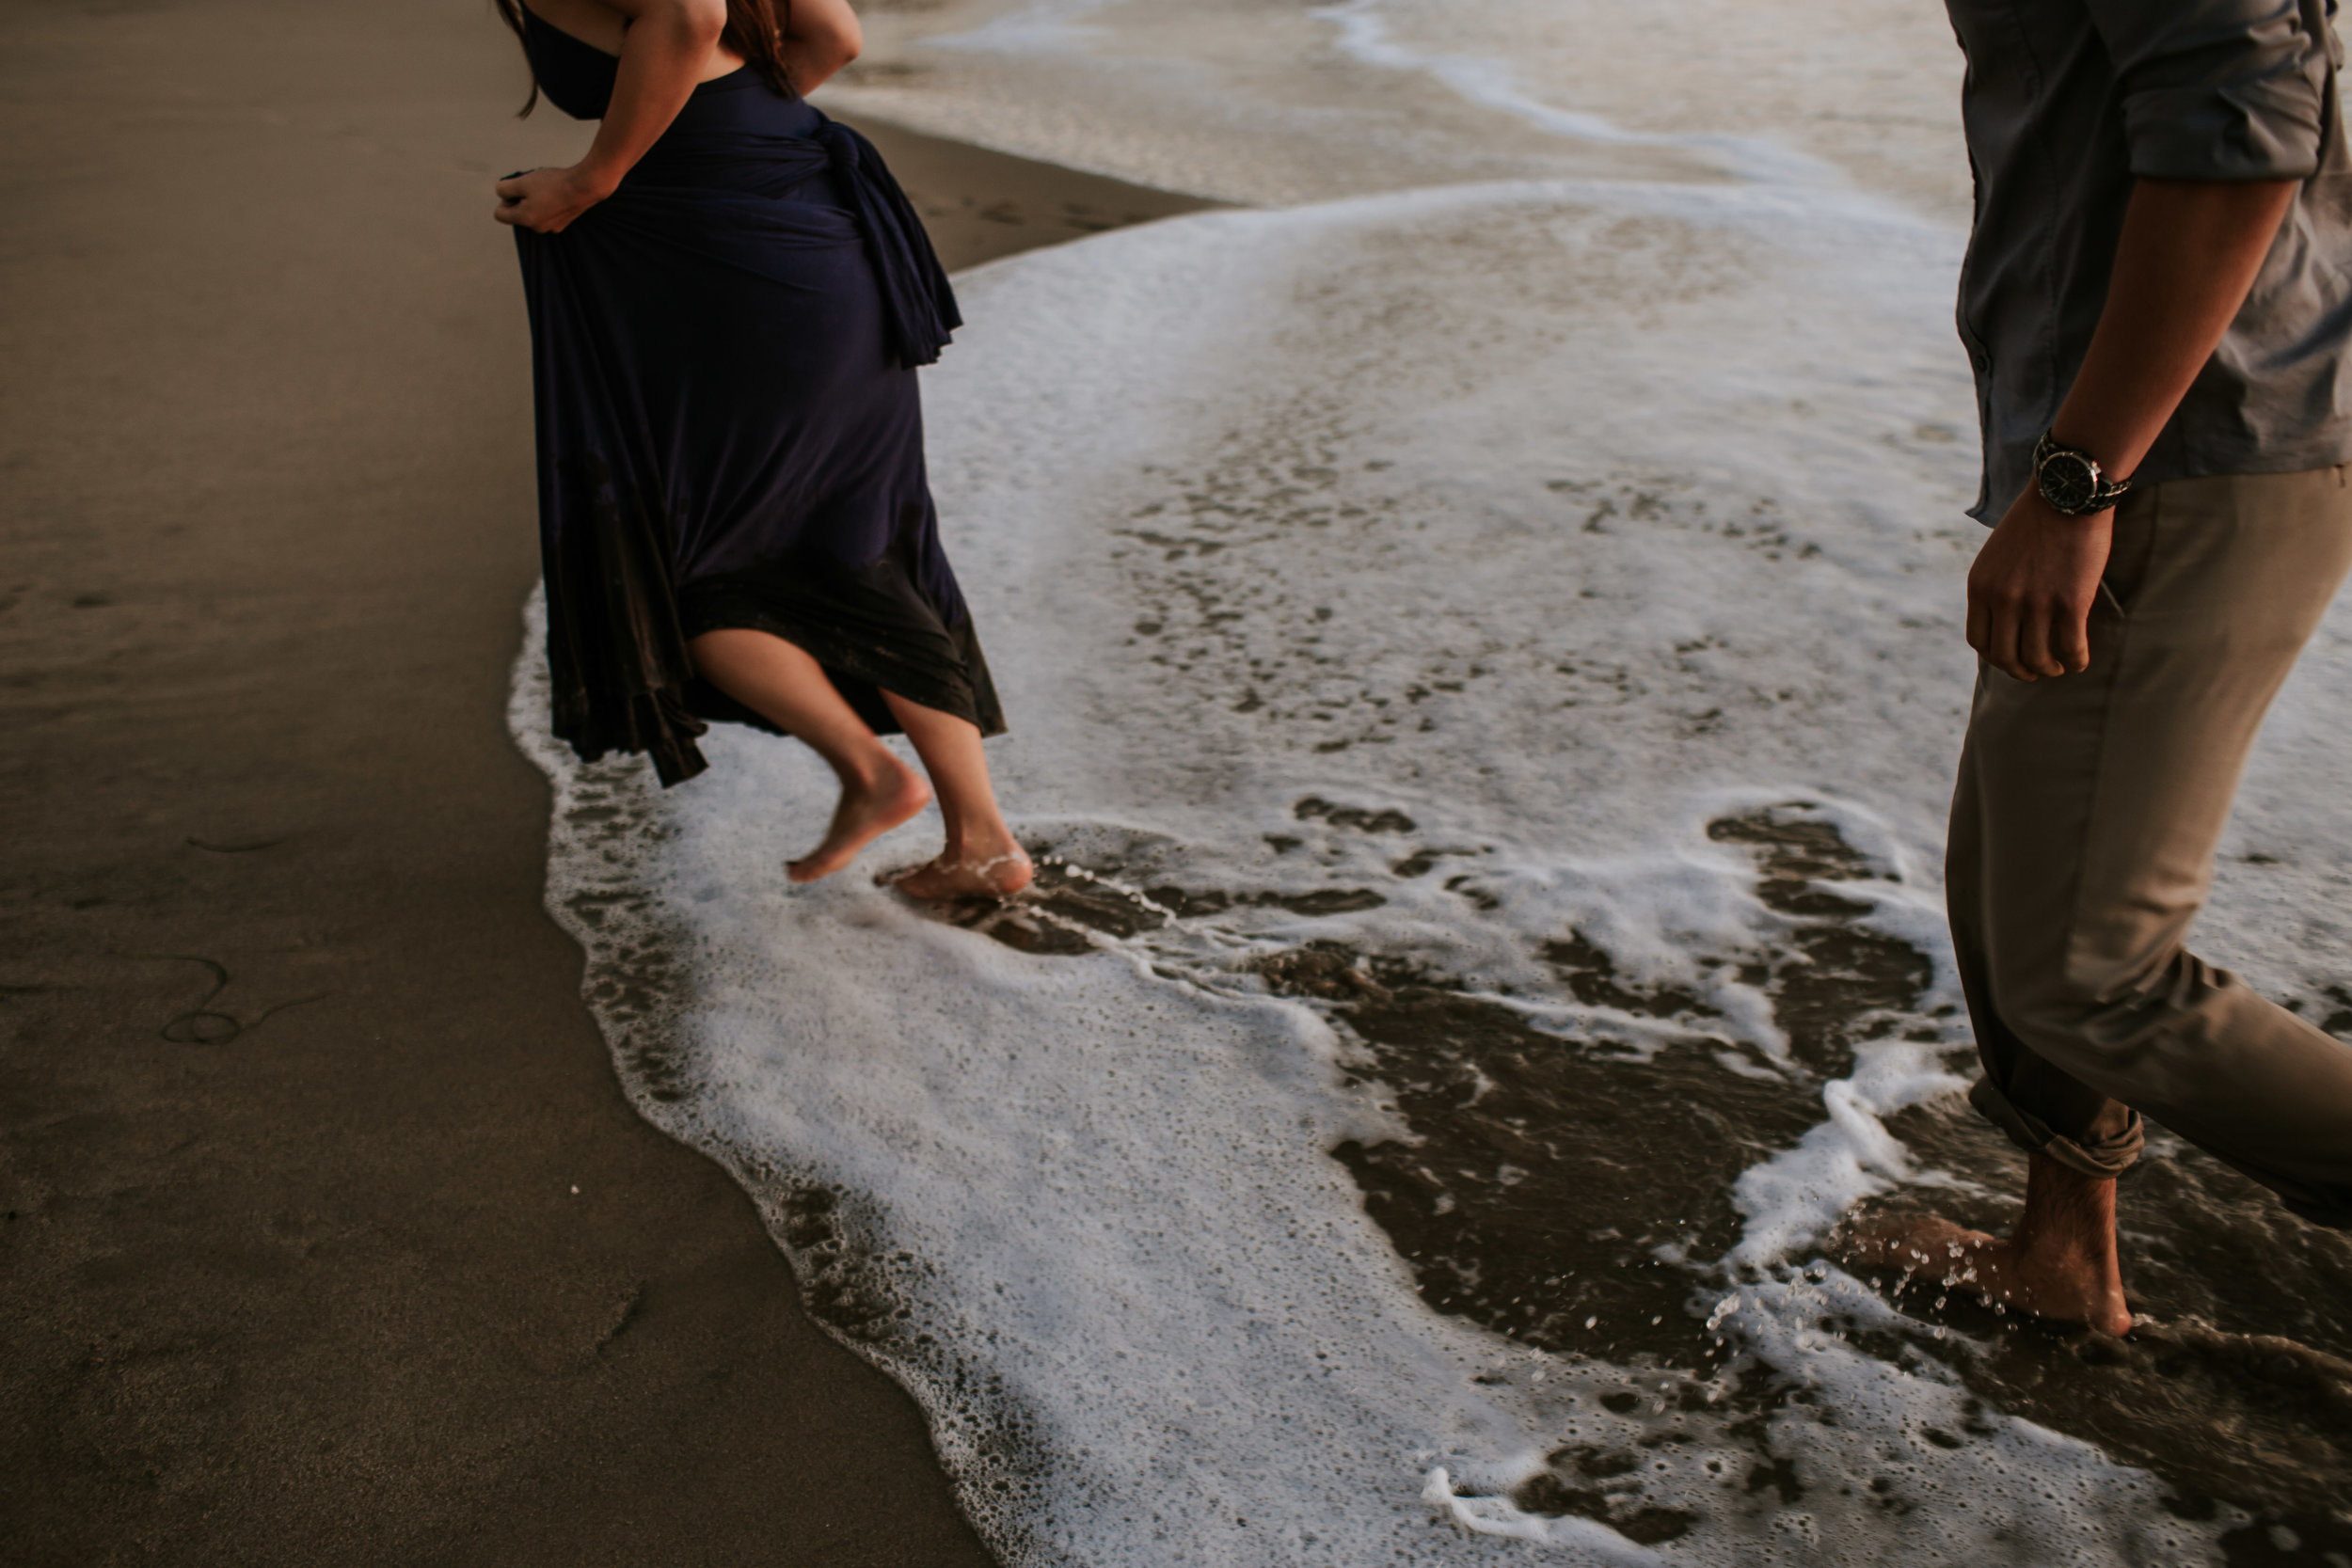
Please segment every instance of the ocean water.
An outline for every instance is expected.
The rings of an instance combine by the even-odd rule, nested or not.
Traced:
[[[1948,323],[1966,191],[1950,117],[1958,65],[1938,12],[1872,0],[1687,8],[1407,0],[1168,8],[1061,3],[873,10],[869,62],[843,106],[1252,203],[1012,259],[959,279],[970,326],[926,382],[934,487],[1014,725],[991,760],[1044,876],[1006,911],[924,913],[872,880],[930,852],[936,821],[917,821],[829,882],[793,889],[781,865],[822,829],[831,779],[791,743],[721,731],[709,775],[665,793],[634,763],[581,767],[548,741],[535,639],[516,670],[515,733],[555,783],[548,904],[589,953],[587,992],[644,1114],[726,1164],[756,1197],[822,1322],[914,1392],[968,1512],[1009,1563],[2352,1562],[2352,1245],[2294,1220],[2208,1158],[2161,1136],[2122,1196],[2128,1277],[2156,1322],[2123,1344],[2039,1327],[1834,1263],[1833,1229],[1857,1208],[1931,1206],[1989,1225],[2010,1212],[2020,1162],[1959,1102],[1970,1057],[1940,911],[1941,821],[1972,675],[1957,612],[1976,530],[1973,397]],[[2241,800],[2202,946],[2335,1028],[2352,1025],[2352,823],[2341,804],[2352,623],[2334,617],[2280,702]]]
[[[1964,227],[1970,185],[1955,126],[1961,60],[1939,6],[1915,0],[1697,0],[1667,9],[1614,0],[1211,0],[1179,8],[1109,0],[902,0],[863,8],[870,51],[827,95],[838,104],[1025,153],[1237,201],[1272,205],[1476,179],[1601,175],[1623,178],[1847,180]]]

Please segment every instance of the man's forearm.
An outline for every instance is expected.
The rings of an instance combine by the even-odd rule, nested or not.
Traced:
[[[2079,373],[2052,427],[2058,442],[2090,452],[2111,476],[2127,477],[2136,470],[2244,302],[2296,189],[2296,182],[2166,182],[2142,179],[2135,185],[2118,246],[2106,302]]]
[[[2171,182],[2142,180],[2135,187],[2118,246],[2106,305],[2080,371],[2051,429],[2058,442],[2090,452],[2113,478],[2133,475],[2245,301],[2296,188],[2295,182]],[[2111,547],[2112,512],[2074,517],[2058,513],[2029,483],[1987,540],[1969,573],[1968,641],[1990,663],[2019,680],[2034,680],[2089,668],[2089,613]]]

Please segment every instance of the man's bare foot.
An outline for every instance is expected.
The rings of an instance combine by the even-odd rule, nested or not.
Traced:
[[[976,857],[967,852],[951,857],[946,853],[893,880],[894,887],[908,896],[928,901],[1009,896],[1028,886],[1035,875],[1031,860],[1016,842],[989,856]]]
[[[919,774],[885,752],[886,766],[879,762],[870,783],[845,783],[831,824],[823,841],[807,855],[787,863],[787,876],[793,883],[812,882],[845,867],[868,842],[918,814],[931,800],[931,789]]]
[[[2111,1240],[2102,1259],[2097,1245],[2060,1245],[2045,1239],[2039,1244],[2021,1245],[1931,1216],[1889,1219],[1857,1233],[1846,1251],[1851,1263],[1895,1271],[1916,1284],[1955,1291],[2055,1322],[2082,1324],[2119,1338],[2130,1330],[2133,1321],[2115,1265]]]

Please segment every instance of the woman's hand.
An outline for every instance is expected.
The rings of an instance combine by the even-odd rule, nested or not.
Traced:
[[[560,232],[588,209],[611,194],[609,188],[599,188],[576,168],[539,167],[497,182],[495,189],[501,203],[494,215],[499,222],[549,234]]]

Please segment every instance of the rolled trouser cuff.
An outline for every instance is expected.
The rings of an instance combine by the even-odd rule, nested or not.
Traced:
[[[2106,1137],[2080,1139],[2060,1134],[2039,1117],[2020,1107],[1987,1076],[1980,1076],[1968,1092],[1972,1105],[2029,1154],[2040,1154],[2088,1177],[2113,1180],[2138,1159],[2145,1143],[2144,1128],[2137,1111],[2127,1111],[2124,1130]]]

